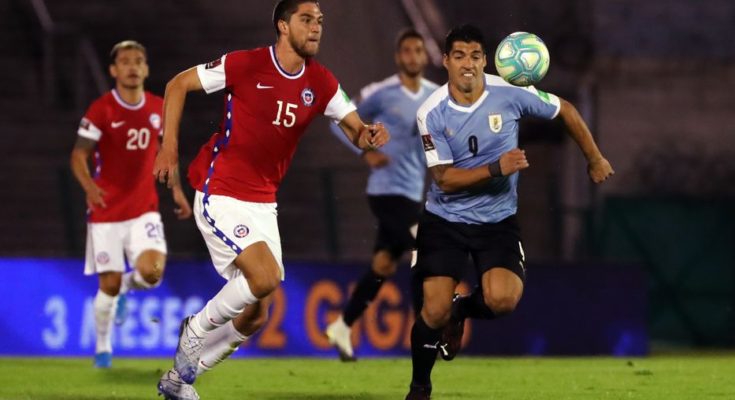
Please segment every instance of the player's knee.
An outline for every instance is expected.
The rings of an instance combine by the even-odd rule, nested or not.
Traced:
[[[497,316],[506,315],[512,313],[515,309],[519,299],[517,297],[510,294],[502,294],[504,293],[496,294],[492,293],[484,297],[486,306]]]
[[[397,268],[397,264],[391,261],[390,262],[376,263],[374,264],[373,269],[376,275],[385,278],[389,278],[395,275]]]
[[[102,285],[100,286],[100,290],[107,295],[113,297],[118,296],[120,292],[121,286],[122,285],[107,284],[109,285]]]
[[[451,316],[451,302],[446,304],[425,302],[422,309],[422,316],[426,324],[433,328],[445,327]]]
[[[260,299],[265,297],[270,294],[277,289],[280,284],[280,277],[275,274],[264,274],[248,279],[248,284],[252,293],[256,298]]]
[[[140,273],[141,277],[142,277],[146,284],[150,285],[151,288],[160,285],[162,278],[162,270],[158,269],[151,268],[149,269],[142,269]]]

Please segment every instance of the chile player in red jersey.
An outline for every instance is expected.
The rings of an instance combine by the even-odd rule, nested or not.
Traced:
[[[71,169],[85,192],[88,208],[88,224],[85,275],[99,274],[99,290],[94,301],[96,332],[95,367],[110,368],[112,348],[110,339],[113,317],[117,308],[119,318],[124,308],[124,294],[131,289],[139,290],[153,288],[160,283],[165,265],[166,247],[154,179],[150,175],[158,148],[158,140],[162,127],[162,99],[144,90],[144,82],[149,72],[145,48],[136,41],[123,41],[113,46],[109,71],[116,82],[115,88],[93,102],[80,123],[77,140],[71,155]],[[179,185],[172,185],[173,198],[178,206],[176,213],[181,220],[191,216],[191,208]],[[95,176],[90,175],[87,163],[94,153]],[[134,270],[124,274],[126,258]]]
[[[215,268],[228,281],[199,313],[184,320],[173,368],[159,380],[159,391],[170,399],[198,399],[192,386],[198,371],[211,367],[230,353],[266,319],[271,296],[284,277],[277,221],[276,191],[290,163],[298,142],[312,120],[320,113],[338,122],[349,140],[361,149],[377,148],[389,141],[389,132],[381,125],[365,125],[330,71],[311,58],[318,52],[322,31],[323,14],[315,0],[280,0],[274,9],[273,20],[278,37],[275,45],[252,50],[231,52],[211,62],[183,71],[167,84],[164,108],[165,134],[161,151],[156,159],[154,173],[160,181],[177,182],[179,125],[187,92],[204,90],[208,93],[224,90],[224,114],[221,130],[203,148],[189,170],[190,181],[197,190],[194,206],[195,218],[207,245]]]

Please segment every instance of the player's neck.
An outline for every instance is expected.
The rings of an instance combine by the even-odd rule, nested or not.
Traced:
[[[282,69],[289,74],[294,74],[299,72],[302,68],[305,62],[305,59],[296,53],[290,45],[284,40],[278,40],[275,46],[275,52],[276,60]]]
[[[399,72],[399,78],[402,85],[412,92],[415,93],[419,92],[421,85],[422,76],[423,75],[419,74],[415,76],[410,76],[402,72]]]
[[[483,94],[485,90],[485,85],[480,85],[476,88],[470,92],[466,93],[458,89],[455,85],[449,84],[449,92],[451,96],[455,103],[462,106],[469,106],[475,103]]]
[[[121,85],[117,84],[115,89],[120,97],[125,103],[132,104],[138,104],[143,99],[144,93],[144,89],[142,86],[134,89],[124,87]]]

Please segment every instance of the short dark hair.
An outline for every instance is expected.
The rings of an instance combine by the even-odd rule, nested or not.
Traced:
[[[460,41],[468,43],[472,42],[476,42],[481,45],[483,52],[487,53],[483,34],[479,28],[469,24],[465,24],[451,29],[447,35],[445,41],[445,54],[449,54],[452,48],[454,42]]]
[[[415,28],[410,27],[404,29],[399,32],[396,38],[395,45],[396,50],[399,50],[402,44],[405,40],[414,38],[419,40],[424,41],[423,37]]]
[[[147,53],[145,47],[140,43],[134,40],[124,40],[114,45],[110,53],[110,64],[115,64],[116,58],[119,52],[123,50],[128,50],[132,49],[141,51],[147,58]]]
[[[289,21],[291,16],[295,13],[300,5],[304,3],[314,3],[319,4],[318,0],[280,0],[274,8],[273,13],[273,24],[277,34],[277,36],[280,36],[280,32],[278,28],[278,21],[283,20],[287,22]]]

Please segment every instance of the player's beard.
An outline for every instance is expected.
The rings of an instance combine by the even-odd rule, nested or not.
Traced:
[[[295,42],[295,40],[291,37],[289,37],[289,41],[291,46],[297,54],[301,57],[305,59],[315,56],[318,52],[319,48],[319,42],[316,42],[312,49],[308,48],[310,43],[315,43],[310,41],[306,38],[303,43],[300,44]]]
[[[415,78],[421,75],[422,73],[423,68],[417,65],[410,66],[410,65],[405,64],[401,64],[400,67],[401,72],[407,76],[411,78]]]

